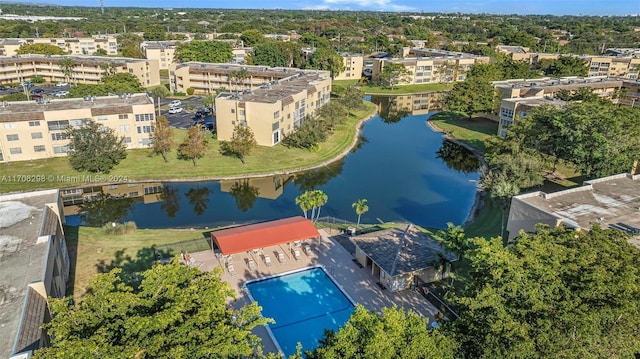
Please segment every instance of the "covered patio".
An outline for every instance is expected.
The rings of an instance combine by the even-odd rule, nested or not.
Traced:
[[[284,265],[291,261],[302,261],[304,257],[309,257],[312,253],[310,243],[313,239],[321,237],[312,222],[302,217],[298,216],[284,219],[237,227],[211,232],[211,242],[213,251],[227,273],[233,275],[244,268],[237,268],[241,265],[251,272],[257,271],[260,266],[270,267],[276,265]]]

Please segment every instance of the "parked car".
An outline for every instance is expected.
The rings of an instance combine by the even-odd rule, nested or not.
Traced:
[[[33,86],[32,82],[30,81],[25,81],[20,83],[21,86],[29,88]]]
[[[183,111],[183,108],[179,107],[170,107],[168,111],[169,114],[174,114],[179,113]]]
[[[68,85],[68,83],[66,82],[58,82],[57,84],[56,82],[56,87],[67,87]]]
[[[174,100],[170,102],[168,106],[169,106],[169,108],[181,106],[179,105],[182,105],[182,102],[179,100]]]
[[[32,94],[41,94],[45,92],[45,90],[41,88],[36,88],[31,91]]]
[[[61,97],[65,96],[69,94],[69,91],[57,91],[51,94],[57,97]]]

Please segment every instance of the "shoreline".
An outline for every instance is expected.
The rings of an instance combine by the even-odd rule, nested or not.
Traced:
[[[484,157],[483,153],[472,147],[466,143],[456,138],[449,132],[442,129],[427,119],[426,123],[432,130],[443,134],[444,138],[465,148],[472,152],[478,159],[481,163],[479,171],[481,173],[487,170],[488,165]],[[480,187],[480,181],[478,181],[474,202],[461,226],[465,227],[474,222],[479,215],[480,211],[484,208],[487,192]]]

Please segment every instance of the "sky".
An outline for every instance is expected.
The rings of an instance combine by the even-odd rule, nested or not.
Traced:
[[[476,0],[353,0],[214,0],[191,0],[184,2],[173,0],[103,0],[106,8],[110,6],[117,7],[127,6],[142,7],[175,7],[238,9],[298,9],[352,10],[387,11],[416,11],[446,13],[452,13],[456,12],[467,13],[518,14],[587,15],[635,15],[640,14],[640,0]],[[101,0],[38,0],[28,2],[49,3],[64,5],[99,6]]]

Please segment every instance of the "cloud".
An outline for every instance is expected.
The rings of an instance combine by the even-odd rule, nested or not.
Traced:
[[[310,5],[304,8],[306,9],[327,10],[363,10],[386,11],[409,11],[416,10],[415,7],[395,3],[391,0],[322,0],[321,4]]]

